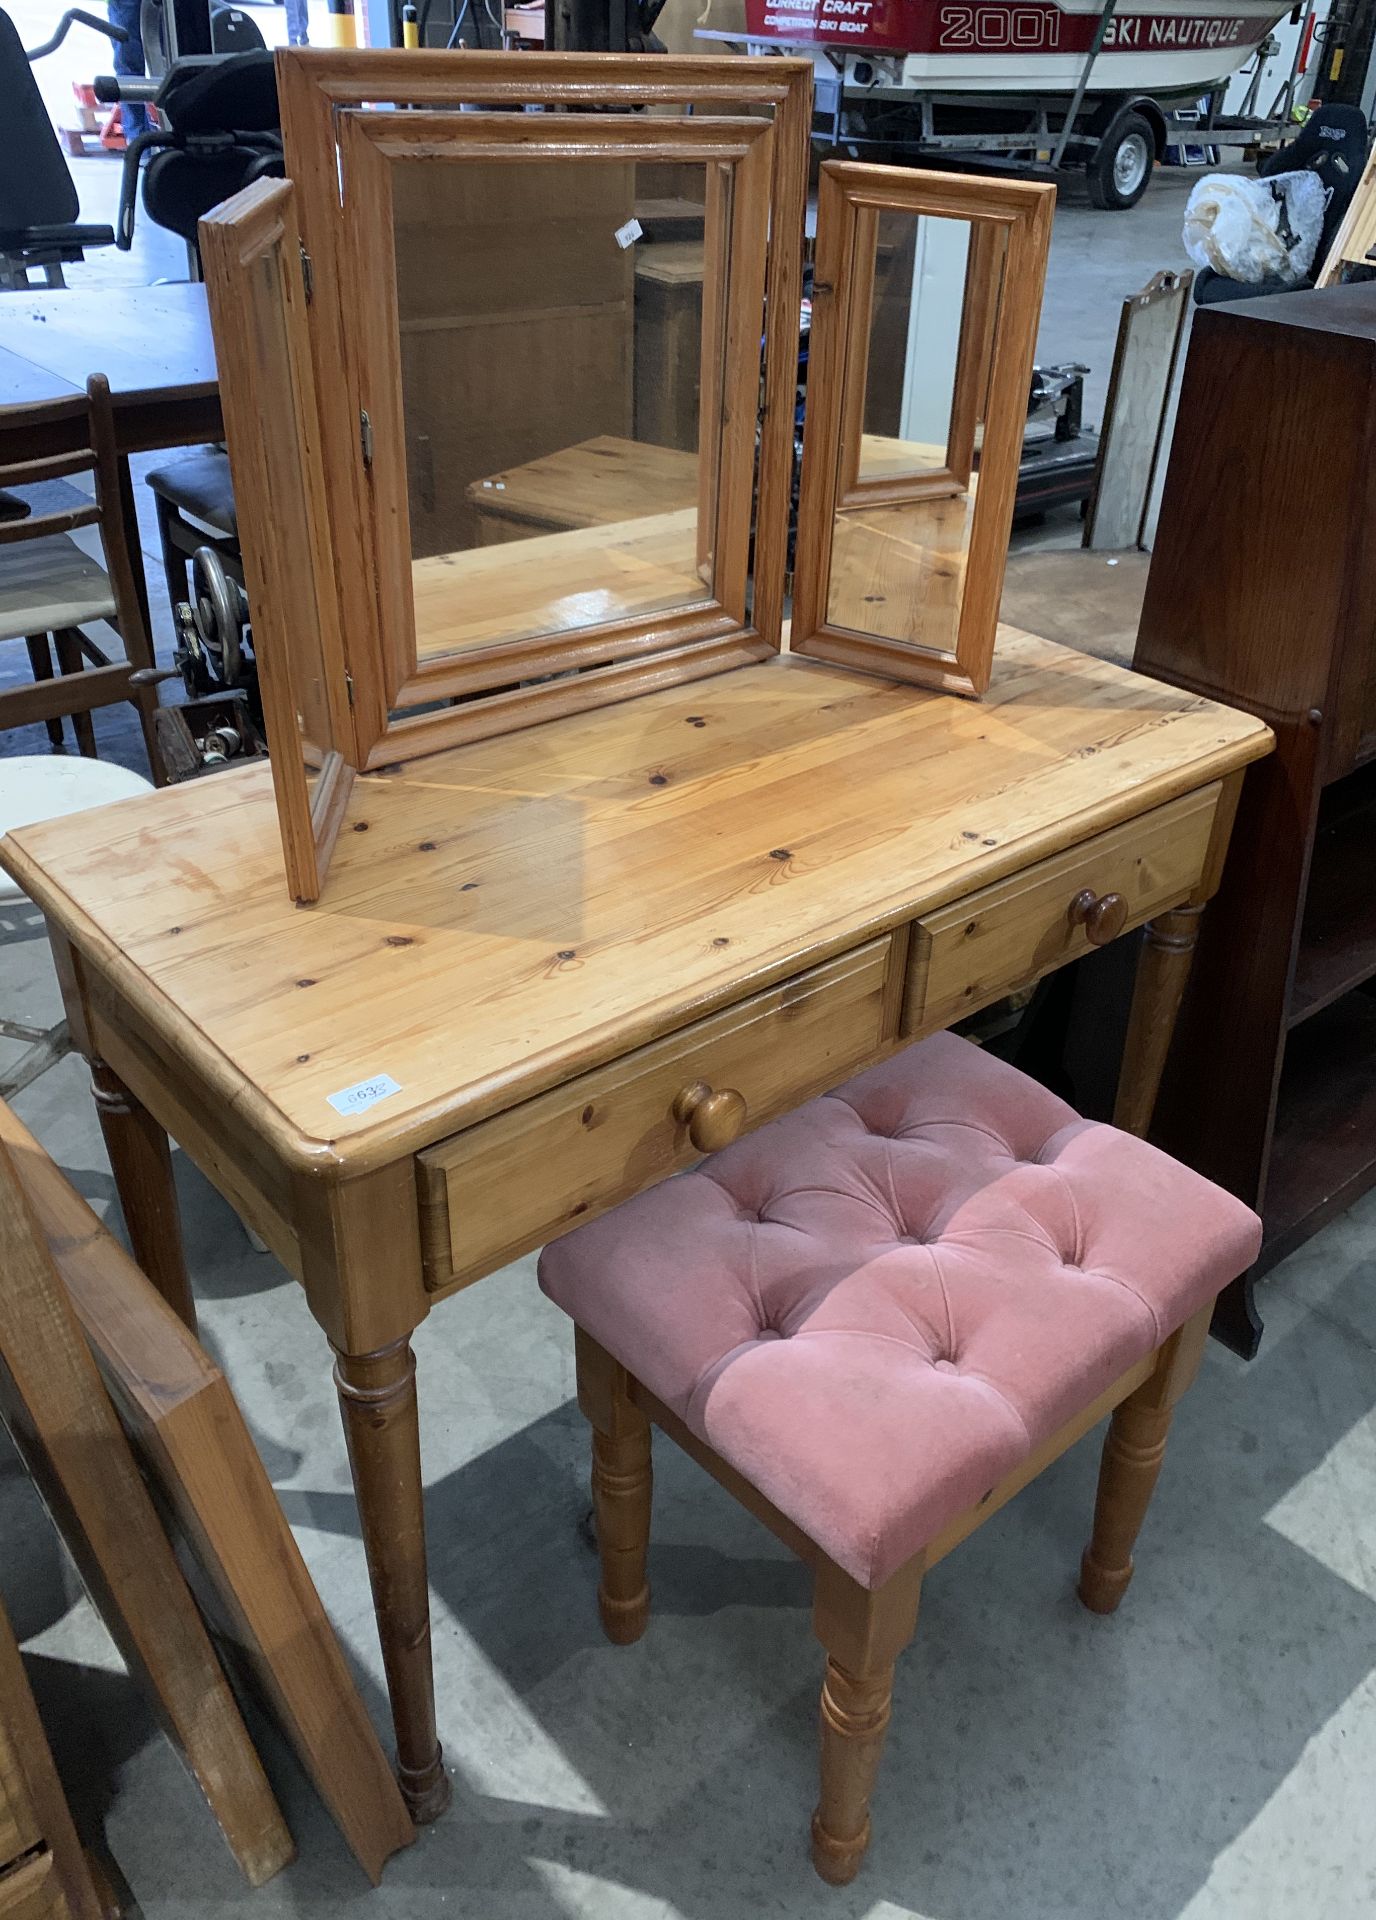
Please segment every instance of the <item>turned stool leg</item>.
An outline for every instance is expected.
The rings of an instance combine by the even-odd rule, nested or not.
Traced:
[[[1101,1614],[1113,1613],[1121,1602],[1134,1572],[1133,1549],[1160,1472],[1174,1410],[1199,1368],[1213,1302],[1161,1346],[1156,1372],[1113,1412],[1102,1456],[1091,1541],[1083,1556],[1077,1594],[1088,1609]]]
[[[651,1427],[645,1415],[630,1399],[625,1370],[580,1328],[576,1332],[579,1404],[592,1425],[592,1488],[601,1571],[599,1606],[604,1632],[614,1644],[631,1644],[644,1634],[651,1595],[646,1576],[652,1497]]]
[[[915,1631],[923,1562],[919,1555],[879,1590],[869,1591],[828,1560],[819,1564],[814,1602],[814,1631],[829,1654],[820,1705],[820,1796],[811,1824],[812,1861],[818,1874],[831,1884],[844,1885],[855,1877],[871,1837],[869,1802],[878,1771],[889,1720],[896,1659]]]
[[[1115,1410],[1105,1442],[1098,1485],[1091,1542],[1083,1555],[1078,1592],[1084,1606],[1099,1614],[1115,1612],[1135,1571],[1132,1550],[1146,1513],[1162,1462],[1173,1411],[1136,1406],[1132,1397]]]

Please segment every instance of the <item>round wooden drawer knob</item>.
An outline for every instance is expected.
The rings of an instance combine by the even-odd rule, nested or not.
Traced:
[[[675,1121],[687,1126],[690,1142],[701,1153],[715,1152],[732,1143],[744,1129],[748,1108],[744,1096],[735,1089],[714,1090],[706,1082],[697,1081],[684,1088],[674,1099],[672,1110]]]
[[[1069,918],[1072,926],[1084,925],[1090,943],[1100,947],[1109,944],[1123,931],[1128,917],[1128,907],[1125,897],[1115,891],[1099,896],[1087,888],[1076,894],[1070,905]]]

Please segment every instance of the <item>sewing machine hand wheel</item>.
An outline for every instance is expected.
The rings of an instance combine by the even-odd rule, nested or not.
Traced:
[[[191,614],[199,640],[218,666],[218,676],[228,687],[239,683],[243,667],[242,633],[248,619],[247,601],[242,588],[228,576],[218,553],[210,546],[201,546],[192,555]]]

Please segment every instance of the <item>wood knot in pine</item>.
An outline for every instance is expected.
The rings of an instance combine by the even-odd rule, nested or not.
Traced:
[[[418,850],[424,852],[430,852],[436,850],[437,843],[428,840],[419,843]]]
[[[648,784],[655,788],[664,787],[669,784],[668,776],[662,773],[656,773],[650,775]]]
[[[358,821],[353,823],[352,830],[356,833],[363,833],[369,830],[369,823],[366,821]]]
[[[775,848],[770,851],[769,857],[773,860],[781,862],[787,861],[793,857],[790,849],[783,848]]]
[[[405,948],[414,944],[414,937],[397,935],[385,936],[385,944],[394,948]]]
[[[313,987],[317,982],[312,978],[302,978],[295,981],[296,988],[303,989]]]

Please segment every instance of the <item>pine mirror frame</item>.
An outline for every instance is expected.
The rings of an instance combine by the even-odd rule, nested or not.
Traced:
[[[535,722],[549,706],[527,703],[510,712],[497,697],[450,709],[436,729],[412,725],[400,736],[391,729],[386,687],[403,685],[408,665],[398,636],[384,631],[359,531],[367,507],[365,479],[357,457],[359,420],[347,289],[343,286],[344,219],[340,196],[339,138],[347,111],[372,107],[690,108],[692,118],[767,113],[773,133],[770,191],[770,240],[765,271],[764,369],[756,485],[755,539],[750,608],[752,624],[766,650],[781,645],[793,476],[799,309],[812,108],[812,62],[782,57],[505,53],[491,51],[280,49],[276,64],[287,174],[294,181],[298,219],[314,287],[308,318],[325,460],[331,476],[330,507],[335,584],[347,661],[358,767],[375,766]],[[607,688],[599,698],[627,697]]]
[[[1056,190],[1041,183],[987,179],[830,160],[820,168],[813,308],[800,490],[791,651],[948,692],[978,697],[989,686]],[[974,453],[974,406],[959,403],[963,385],[958,372],[947,469],[867,485],[859,477],[859,442],[874,281],[874,243],[881,212],[967,221],[973,231],[965,294],[976,293],[975,333],[989,344],[987,406],[955,647],[946,650],[829,623],[834,522],[839,508],[928,498],[968,479]],[[989,262],[1001,237],[1004,273],[997,299],[989,293]]]
[[[409,738],[449,740],[470,730],[482,707],[495,707],[499,719],[584,706],[758,660],[772,652],[750,625],[746,597],[773,130],[764,118],[649,118],[640,116],[354,111],[341,114],[339,131],[344,202],[343,282],[354,289],[357,322],[353,332],[360,419],[367,419],[366,512],[362,525],[383,628],[394,640],[385,683],[388,727],[367,758],[368,768],[389,763]],[[418,654],[393,198],[393,165],[519,167],[554,161],[567,168],[701,163],[706,176],[709,246],[704,299],[703,386],[705,442],[699,477],[699,539],[712,556],[711,577],[687,605],[575,627]],[[514,577],[523,569],[520,544],[479,551],[503,556]],[[463,706],[410,714],[404,709],[458,698]],[[578,677],[517,686],[574,669]],[[709,393],[714,424],[705,427]]]

